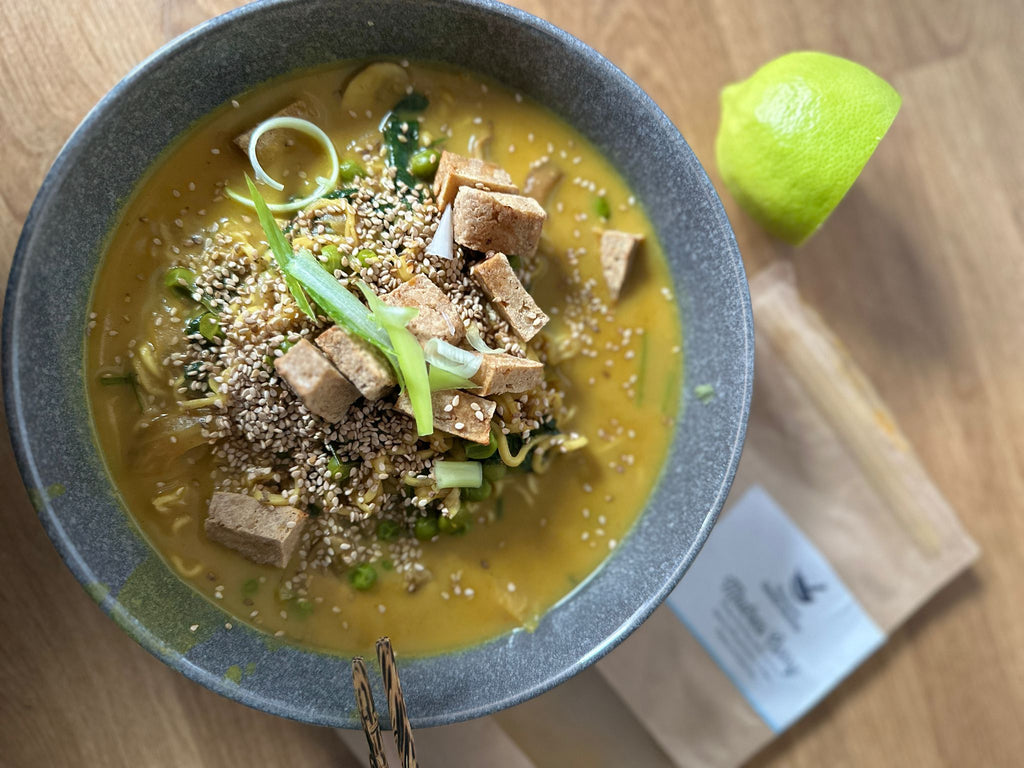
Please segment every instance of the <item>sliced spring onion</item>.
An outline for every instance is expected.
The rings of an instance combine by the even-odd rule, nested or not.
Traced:
[[[497,451],[498,443],[492,431],[488,445],[482,445],[474,444],[465,446],[466,456],[471,459],[488,459]]]
[[[477,373],[482,362],[482,355],[476,352],[459,348],[439,338],[430,338],[424,346],[426,360],[432,365],[464,378],[468,379]]]
[[[467,340],[474,349],[483,354],[500,354],[506,351],[503,349],[495,349],[488,346],[484,341],[476,324],[472,323],[468,328],[466,332],[466,336]]]
[[[249,159],[257,179],[278,191],[285,189],[282,184],[268,175],[259,163],[256,149],[260,137],[269,130],[282,129],[291,129],[309,136],[322,145],[326,151],[330,162],[330,171],[327,177],[315,177],[319,185],[310,195],[284,203],[274,204],[267,204],[268,209],[275,213],[293,212],[324,196],[336,187],[340,168],[338,155],[333,143],[324,131],[312,122],[296,117],[281,116],[268,119],[259,124],[253,131],[250,138],[248,150]],[[250,199],[238,194],[229,188],[225,188],[225,194],[239,203],[256,209],[255,195]]]
[[[474,461],[436,461],[434,465],[434,473],[437,489],[461,487],[460,488],[479,488],[483,481],[482,463]]]
[[[285,271],[285,267],[293,258],[293,252],[290,244],[278,226],[269,207],[257,189],[253,181],[246,175],[246,181],[249,191],[252,196],[252,202],[272,253],[283,274],[286,285],[302,311],[315,321],[316,316],[300,284]]]
[[[433,409],[428,374],[423,349],[417,339],[405,326],[418,312],[416,308],[394,307],[384,304],[364,282],[360,281],[356,284],[364,295],[375,319],[387,334],[391,343],[391,352],[389,358],[395,366],[403,387],[408,392],[419,436],[425,436],[433,433]]]
[[[100,383],[105,386],[124,385],[130,386],[132,390],[141,412],[146,411],[146,404],[139,386],[136,374],[132,372],[122,373],[123,374],[109,373],[104,373],[99,376]]]
[[[192,337],[198,335],[208,341],[213,341],[224,338],[225,335],[220,327],[219,320],[215,314],[208,312],[200,312],[199,314],[189,317],[185,324],[184,329],[186,336]]]
[[[119,374],[107,373],[99,375],[98,379],[101,385],[107,386],[124,385],[132,383],[133,374],[129,373]]]
[[[197,276],[193,270],[183,267],[173,267],[166,272],[164,278],[164,285],[185,297],[190,298],[196,289],[196,284]]]
[[[428,372],[428,379],[430,386],[432,392],[442,391],[456,389],[467,389],[478,388],[479,385],[468,379],[457,375],[435,365],[431,365]]]
[[[309,294],[330,318],[348,331],[369,342],[386,353],[392,352],[387,335],[364,305],[349,291],[308,251],[300,250],[282,267],[282,271],[294,278]]]
[[[453,205],[448,205],[442,215],[432,240],[425,249],[424,254],[435,256],[449,260],[453,258],[454,247],[452,213]]]

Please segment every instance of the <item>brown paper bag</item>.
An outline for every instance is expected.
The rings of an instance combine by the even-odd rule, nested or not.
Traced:
[[[733,503],[755,484],[765,489],[826,559],[875,624],[888,635],[932,595],[976,558],[978,549],[921,466],[870,385],[847,358],[818,316],[799,301],[789,265],[778,265],[762,272],[751,284],[757,347],[754,399],[746,445],[729,503]],[[597,665],[546,695],[470,726],[426,730],[420,754],[424,765],[559,768],[567,766],[737,766],[750,757],[776,735],[668,606],[662,606],[621,646]]]
[[[751,284],[756,340],[754,400],[745,450],[730,498],[733,502],[755,483],[766,489],[829,562],[875,623],[888,635],[977,556],[977,548],[917,460],[873,389],[842,351],[817,314],[800,302],[789,265],[777,265],[760,274]],[[773,733],[701,646],[664,605],[629,640],[598,665],[599,670],[678,766],[736,766],[773,739]]]

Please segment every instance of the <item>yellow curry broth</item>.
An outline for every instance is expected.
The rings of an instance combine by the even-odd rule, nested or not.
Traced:
[[[480,504],[469,532],[424,544],[421,561],[434,578],[412,594],[386,563],[375,563],[380,578],[371,590],[359,593],[338,573],[316,574],[310,583],[308,604],[280,598],[281,570],[255,565],[237,553],[207,540],[202,525],[212,487],[212,460],[204,447],[179,456],[136,425],[140,412],[130,387],[100,385],[101,372],[122,370],[152,335],[170,332],[152,324],[176,303],[161,283],[182,239],[211,225],[255,227],[250,211],[229,200],[214,200],[217,185],[226,179],[237,190],[250,164],[231,139],[300,95],[318,106],[316,121],[336,143],[340,154],[377,129],[382,113],[352,117],[341,110],[339,93],[354,65],[344,65],[278,81],[247,94],[199,124],[158,163],[126,207],[95,285],[87,364],[90,400],[99,444],[126,505],[152,544],[189,583],[236,616],[278,636],[335,652],[363,650],[384,633],[406,654],[431,653],[477,643],[514,628],[533,626],[542,614],[591,573],[627,533],[643,507],[666,454],[682,374],[681,335],[664,258],[643,211],[632,203],[629,189],[601,155],[567,125],[542,108],[468,74],[419,65],[409,68],[415,88],[430,97],[422,131],[438,138],[445,123],[453,130],[445,148],[462,153],[489,135],[488,153],[522,186],[532,162],[548,154],[566,173],[548,203],[541,257],[549,262],[530,289],[553,320],[547,331],[556,337],[564,308],[569,249],[575,249],[583,275],[597,280],[596,293],[607,297],[600,273],[595,197],[603,190],[612,213],[606,226],[647,235],[645,247],[632,268],[612,322],[602,320],[594,334],[596,357],[576,356],[558,365],[557,373],[576,412],[572,422],[558,426],[587,435],[591,444],[577,453],[557,457],[546,474],[513,474],[500,501]],[[300,140],[267,168],[287,183],[286,193],[309,194],[324,167],[313,143]],[[191,478],[182,503],[153,503],[162,495],[158,483],[181,477]],[[307,181],[296,184],[299,169],[306,169]],[[623,343],[623,330],[632,329],[628,343]]]

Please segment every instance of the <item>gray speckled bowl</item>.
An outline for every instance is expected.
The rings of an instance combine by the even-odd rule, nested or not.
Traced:
[[[125,631],[165,662],[214,691],[266,711],[318,724],[356,727],[347,660],[281,644],[244,625],[223,629],[229,617],[177,579],[154,554],[125,512],[95,448],[85,399],[83,348],[90,284],[118,209],[156,156],[193,122],[234,96],[276,75],[338,59],[390,55],[449,62],[489,75],[547,105],[587,135],[623,172],[655,224],[671,262],[684,330],[688,383],[714,385],[714,401],[685,408],[664,473],[640,521],[603,567],[546,615],[534,633],[514,632],[467,651],[402,661],[401,673],[414,726],[449,723],[506,708],[552,687],[600,658],[642,622],[680,579],[709,532],[731,484],[743,441],[752,384],[753,334],[746,279],[734,237],[713,187],[684,140],[659,108],[624,74],[586,45],[539,19],[489,0],[285,0],[255,3],[201,25],[157,52],[118,84],[85,119],[55,161],[29,214],[12,266],[4,313],[3,356],[6,407],[18,463],[46,530],[76,577]],[[182,617],[198,617],[199,629],[191,633]]]

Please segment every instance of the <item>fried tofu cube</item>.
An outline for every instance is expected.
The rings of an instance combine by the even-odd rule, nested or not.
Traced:
[[[339,326],[333,326],[316,338],[315,343],[328,359],[339,371],[368,400],[376,400],[397,384],[392,368],[379,352],[366,342],[351,335]]]
[[[274,362],[275,370],[299,397],[309,411],[332,423],[342,421],[349,407],[361,396],[359,392],[312,343],[303,338]]]
[[[409,323],[407,327],[422,344],[435,337],[457,346],[465,337],[465,327],[458,312],[450,300],[430,279],[423,275],[418,276],[379,298],[389,306],[418,308],[419,312]]]
[[[606,230],[601,234],[600,256],[603,275],[613,302],[618,300],[631,261],[644,239],[643,235],[632,234],[614,230]]]
[[[470,268],[471,275],[480,286],[498,312],[524,341],[530,341],[547,323],[549,319],[522,285],[504,253],[496,253]]]
[[[287,565],[299,543],[308,517],[307,513],[290,506],[274,506],[262,503],[251,496],[236,493],[218,492],[212,496],[204,528],[208,538],[237,551],[254,562],[283,568]]]
[[[465,186],[497,192],[516,194],[519,188],[513,183],[510,175],[498,165],[479,159],[462,156],[445,150],[441,154],[434,180],[433,189],[439,210],[452,203],[461,187]]]
[[[431,393],[435,430],[445,432],[479,444],[485,445],[489,443],[491,421],[496,407],[494,402],[459,390],[446,390]],[[396,409],[408,415],[414,415],[408,393],[402,393],[396,404]]]
[[[257,152],[261,160],[265,162],[271,159],[284,148],[288,139],[286,132],[279,130],[270,130],[262,135],[257,143]],[[305,101],[296,100],[275,113],[270,117],[294,117],[307,120],[311,120],[316,116],[314,111]],[[234,143],[241,149],[243,153],[248,154],[250,138],[257,125],[248,130],[235,138]]]
[[[542,227],[547,217],[545,210],[534,198],[517,195],[498,193],[463,186],[459,191],[455,200],[453,217],[454,240],[465,247],[482,252],[499,251],[527,258],[535,254],[540,240]]]
[[[507,354],[484,354],[478,372],[470,378],[475,383],[480,385],[480,389],[474,390],[474,394],[481,396],[506,393],[519,393],[538,388],[544,381],[544,366],[540,362]]]

